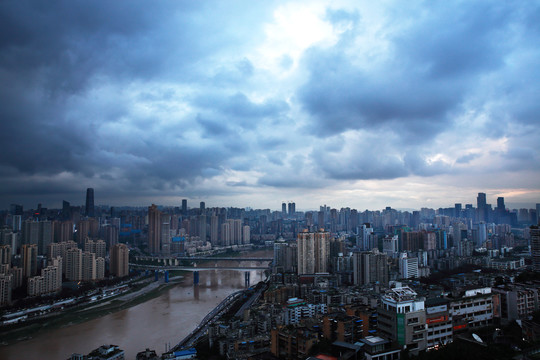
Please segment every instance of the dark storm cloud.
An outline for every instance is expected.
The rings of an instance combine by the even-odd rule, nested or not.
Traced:
[[[250,25],[238,17],[249,16],[261,18],[264,8],[233,2],[224,4],[166,1],[151,4],[145,1],[117,2],[95,1],[91,2],[63,1],[44,3],[29,1],[7,1],[0,4],[0,124],[0,168],[3,174],[14,173],[29,183],[38,180],[32,175],[49,176],[64,173],[74,174],[78,181],[86,179],[91,183],[96,179],[109,181],[108,186],[115,187],[120,179],[126,185],[146,184],[151,188],[165,188],[172,186],[184,186],[198,176],[218,175],[221,164],[232,157],[234,152],[246,150],[242,142],[198,142],[194,139],[186,140],[183,135],[189,120],[177,119],[176,125],[156,117],[141,116],[134,107],[138,105],[128,95],[131,84],[137,83],[140,89],[138,100],[164,110],[178,95],[172,90],[152,90],[156,83],[165,82],[189,85],[206,76],[207,68],[221,52],[248,45],[248,37],[240,37]],[[228,110],[243,116],[271,115],[272,107],[280,104],[269,103],[256,107],[243,98]],[[227,127],[202,117],[200,122],[208,140],[219,132],[224,133]],[[233,66],[241,77],[250,77],[254,70],[248,59],[241,59]],[[60,187],[76,180],[59,177],[51,180]],[[27,188],[13,186],[3,188],[9,192],[23,194]],[[249,107],[244,113],[234,108],[244,104]],[[237,6],[242,6],[244,13],[236,12]],[[152,84],[147,90],[144,86],[146,82]],[[107,88],[109,98],[102,92]],[[256,36],[256,31],[252,29],[251,35]]]
[[[310,79],[299,91],[299,97],[306,110],[312,115],[315,121],[310,127],[312,132],[320,136],[327,136],[351,129],[385,129],[404,133],[404,142],[424,142],[445,129],[452,121],[451,115],[459,111],[468,91],[481,77],[502,65],[506,50],[504,33],[512,24],[512,14],[503,9],[479,5],[468,6],[453,12],[445,8],[426,9],[427,14],[405,30],[389,37],[391,58],[371,59],[368,55],[358,54],[360,61],[367,61],[371,66],[364,67],[357,65],[359,61],[347,54],[349,42],[340,42],[332,48],[314,48],[305,55],[304,61],[311,74]]]

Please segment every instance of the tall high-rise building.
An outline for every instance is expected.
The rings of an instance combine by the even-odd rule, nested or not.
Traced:
[[[82,250],[77,248],[71,248],[66,250],[66,256],[65,260],[66,264],[66,278],[70,281],[82,281],[82,264],[83,266],[82,257]]]
[[[460,203],[456,203],[454,207],[454,216],[458,218],[461,217],[462,208],[462,204]]]
[[[85,281],[94,281],[96,278],[96,258],[95,254],[90,252],[84,251],[82,254],[82,280]]]
[[[99,233],[99,222],[94,218],[87,219],[77,222],[76,240],[79,245],[83,247],[85,242],[88,237],[92,239],[98,237]]]
[[[250,226],[248,225],[244,225],[242,229],[243,233],[242,236],[243,240],[243,244],[250,244]]]
[[[199,215],[198,219],[199,229],[199,236],[202,241],[206,241],[207,239],[207,224],[206,215]]]
[[[37,261],[38,249],[37,244],[24,244],[22,247],[23,269],[23,277],[29,277],[37,275]]]
[[[477,200],[477,221],[484,221],[484,222],[488,221],[487,216],[487,209],[486,194],[484,193],[478,193]]]
[[[328,264],[330,252],[330,233],[325,231],[311,232],[305,231],[298,233],[297,239],[298,255],[298,274],[311,274],[324,272],[328,272]]]
[[[288,215],[290,216],[294,216],[294,215],[296,211],[295,207],[295,203],[294,202],[290,202],[288,205]]]
[[[385,286],[388,284],[389,278],[389,271],[388,258],[386,254],[382,254],[376,250],[372,252],[358,252],[353,254],[353,272],[354,284],[359,285],[364,285],[372,283],[378,283]]]
[[[85,243],[84,247],[84,251],[87,252],[94,253],[96,258],[100,257],[105,258],[106,254],[106,245],[105,241],[101,240],[94,241],[88,239]]]
[[[200,202],[200,208],[201,212],[204,212],[205,210],[205,202]]]
[[[170,223],[165,220],[161,222],[161,254],[165,255],[169,255],[170,254],[170,250],[172,238],[171,234]]]
[[[182,215],[187,215],[188,208],[187,207],[187,199],[182,199]]]
[[[221,239],[220,244],[223,246],[230,246],[231,244],[231,229],[230,231],[231,224],[228,222],[226,222],[221,225]]]
[[[536,225],[540,225],[540,203],[537,203],[536,206]]]
[[[505,206],[504,197],[498,197],[497,200],[497,211],[505,211],[506,207]]]
[[[540,225],[535,225],[530,227],[530,237],[531,251],[533,266],[533,270],[539,272],[540,272]]]
[[[324,211],[319,211],[318,214],[318,222],[317,224],[319,229],[324,229],[325,227],[325,215]]]
[[[218,216],[214,215],[213,214],[210,218],[210,241],[213,247],[214,246],[218,246],[218,236],[219,224],[219,220]]]
[[[287,205],[284,201],[282,204],[282,214],[284,217],[287,213]]]
[[[156,204],[152,204],[148,209],[148,242],[149,252],[152,254],[158,254],[160,251],[161,229],[161,212],[157,208]]]
[[[12,285],[13,277],[12,275],[4,274],[0,274],[0,307],[10,304],[12,299]]]
[[[62,206],[62,217],[61,215],[62,220],[66,221],[71,219],[71,210],[70,203],[64,200]]]
[[[11,259],[12,255],[11,246],[9,245],[0,245],[0,265],[6,264],[10,265],[11,263]]]
[[[86,205],[85,207],[86,213],[85,213],[87,217],[93,217],[95,216],[94,209],[94,189],[92,188],[87,188],[86,197]]]
[[[123,277],[129,275],[129,248],[124,244],[120,243],[115,245],[111,248],[110,259],[110,273],[115,276],[119,277]]]

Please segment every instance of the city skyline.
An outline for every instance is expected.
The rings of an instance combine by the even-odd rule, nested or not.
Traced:
[[[0,6],[0,82],[0,210],[13,203],[35,208],[38,202],[49,208],[61,208],[62,199],[74,204],[85,204],[84,189],[95,189],[95,205],[130,206],[179,206],[185,197],[194,205],[204,200],[208,207],[229,206],[280,209],[281,202],[295,201],[299,210],[316,209],[321,205],[375,210],[390,206],[397,209],[452,207],[454,203],[475,204],[476,193],[487,193],[487,203],[495,205],[497,197],[504,197],[508,208],[534,208],[540,201],[540,129],[538,95],[540,91],[538,14],[540,9],[538,2],[504,3],[488,1],[468,3],[381,2],[333,1],[257,3],[239,1],[223,3],[160,2],[149,7],[147,2],[114,3],[98,1],[87,4],[59,2],[44,7],[33,1],[8,2]]]

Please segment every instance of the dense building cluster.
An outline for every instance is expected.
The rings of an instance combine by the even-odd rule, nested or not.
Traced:
[[[348,208],[334,209],[324,205],[317,211],[297,212],[295,202],[283,203],[281,211],[228,208],[207,208],[204,202],[191,209],[183,199],[181,207],[116,208],[94,205],[93,190],[89,189],[85,207],[74,207],[65,202],[61,210],[38,209],[24,212],[21,206],[13,205],[9,211],[1,214],[4,225],[0,234],[0,305],[10,304],[12,290],[26,283],[28,296],[53,293],[62,289],[62,281],[96,281],[108,276],[122,277],[128,274],[130,249],[145,259],[173,259],[178,256],[201,255],[244,248],[254,245],[273,247],[273,263],[265,288],[242,314],[213,322],[208,330],[209,345],[217,347],[222,355],[232,358],[249,358],[263,353],[269,358],[304,359],[325,340],[341,353],[354,354],[361,352],[366,359],[399,359],[404,348],[412,355],[453,342],[460,334],[496,323],[527,319],[538,309],[540,283],[507,281],[504,274],[513,271],[540,270],[540,230],[538,226],[539,204],[533,209],[508,210],[502,198],[498,198],[496,209],[487,204],[485,193],[478,194],[477,206],[457,204],[451,208],[399,211],[388,207],[381,211],[360,211]],[[433,283],[419,281],[437,273],[449,273],[464,266],[490,270],[449,275]],[[530,323],[531,334],[535,334],[534,324]]]

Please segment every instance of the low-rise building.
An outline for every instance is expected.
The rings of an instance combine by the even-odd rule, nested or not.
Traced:
[[[402,345],[406,345],[410,352],[415,355],[420,351],[425,350],[427,342],[426,321],[424,298],[418,297],[416,292],[406,286],[389,290],[381,297],[381,304],[378,309],[379,312],[378,321],[379,334]]]
[[[427,349],[433,349],[439,347],[437,346],[445,345],[453,341],[453,337],[452,318],[449,309],[449,305],[450,301],[448,299],[438,298],[434,298],[425,300],[426,314],[427,336]]]
[[[361,340],[361,343],[365,345],[363,347],[364,355],[366,360],[399,360],[401,350],[399,346],[392,345],[390,341],[382,338],[374,336],[369,336]]]
[[[465,291],[461,297],[452,300],[450,304],[450,316],[452,317],[453,333],[463,331],[469,328],[482,327],[492,324],[493,320],[493,300],[494,294],[492,294],[491,288],[478,288]]]

